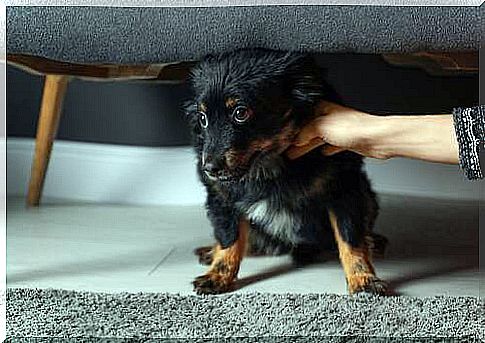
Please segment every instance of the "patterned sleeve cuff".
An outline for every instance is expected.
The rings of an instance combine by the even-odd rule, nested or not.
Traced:
[[[455,108],[453,111],[454,123],[459,149],[460,166],[468,179],[473,180],[484,178],[480,165],[479,155],[480,153],[480,146],[485,144],[485,106],[476,106],[478,107],[466,108]]]

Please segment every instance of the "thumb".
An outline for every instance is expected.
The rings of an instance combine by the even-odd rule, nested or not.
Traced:
[[[321,149],[321,153],[326,156],[330,156],[346,150],[346,149],[332,145],[328,144],[325,144]]]
[[[294,159],[298,158],[321,145],[325,144],[325,143],[322,139],[318,138],[315,138],[311,140],[306,144],[298,146],[295,145],[290,147],[287,151],[287,155],[290,159]]]
[[[320,135],[318,131],[319,123],[317,122],[318,118],[305,125],[298,134],[293,143],[294,146],[304,146],[313,143],[317,140],[322,141],[321,135]]]

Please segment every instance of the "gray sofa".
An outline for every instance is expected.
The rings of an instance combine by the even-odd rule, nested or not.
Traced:
[[[479,7],[431,6],[426,7],[396,6],[328,6],[306,5],[274,6],[187,7],[7,7],[7,52],[11,54],[28,54],[56,60],[80,63],[160,63],[198,59],[205,54],[238,48],[255,46],[276,49],[332,53],[337,52],[353,52],[368,53],[465,50],[478,50],[480,41],[479,18]]]

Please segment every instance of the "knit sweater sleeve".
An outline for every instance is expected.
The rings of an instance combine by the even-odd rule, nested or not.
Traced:
[[[454,123],[459,149],[460,166],[468,179],[472,180],[484,178],[480,165],[479,155],[480,153],[480,147],[485,147],[485,105],[469,108],[455,108],[453,111]]]

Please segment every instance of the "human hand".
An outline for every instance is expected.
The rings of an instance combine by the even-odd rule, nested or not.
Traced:
[[[287,156],[291,159],[295,159],[320,146],[321,150],[324,155],[332,155],[345,150],[350,150],[366,156],[378,158],[385,158],[374,151],[371,150],[368,141],[368,130],[372,127],[372,123],[374,116],[348,107],[325,101],[322,101],[317,108],[317,117],[309,123],[301,130],[292,146],[287,150]]]

